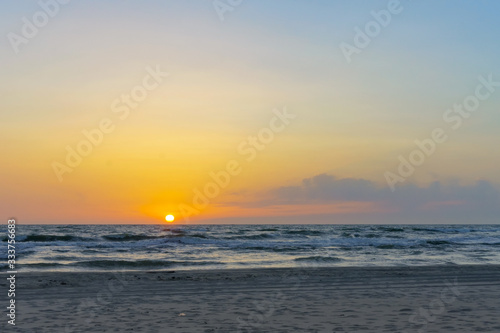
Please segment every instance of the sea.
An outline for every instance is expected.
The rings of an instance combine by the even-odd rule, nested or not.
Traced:
[[[16,271],[49,271],[170,270],[174,269],[185,270],[287,267],[322,266],[402,266],[437,265],[500,264],[500,225],[22,225],[18,224],[16,231]],[[3,226],[0,230],[0,251],[4,260],[0,264],[0,269],[7,270],[7,228]]]

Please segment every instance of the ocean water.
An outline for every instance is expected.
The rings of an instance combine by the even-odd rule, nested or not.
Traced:
[[[432,265],[500,264],[500,225],[288,225],[17,225],[16,250],[17,271],[78,271],[133,270],[212,269],[271,267],[301,267],[305,265],[328,266],[385,266]],[[0,265],[1,270],[7,270],[7,229],[3,226],[0,247],[3,259]]]

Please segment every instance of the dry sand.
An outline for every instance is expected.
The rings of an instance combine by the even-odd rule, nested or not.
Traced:
[[[8,318],[3,314],[2,332],[188,332],[408,332],[500,332],[500,266],[444,266],[440,267],[366,268],[323,268],[305,267],[301,269],[258,269],[241,270],[98,273],[18,273],[16,293],[16,329],[6,323]],[[0,290],[7,290],[5,274],[1,275]]]

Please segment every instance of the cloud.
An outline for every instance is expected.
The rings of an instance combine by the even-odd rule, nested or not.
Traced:
[[[292,203],[318,202],[331,201],[371,201],[380,194],[381,190],[376,188],[375,184],[369,180],[348,178],[338,179],[333,175],[322,174],[309,178],[305,178],[300,186],[281,187],[271,191],[272,196],[281,201]]]
[[[337,204],[343,202],[368,202],[380,207],[380,214],[396,219],[419,221],[419,217],[423,223],[446,220],[450,223],[454,221],[462,223],[485,223],[500,222],[500,191],[495,185],[488,181],[482,180],[470,185],[462,185],[457,182],[445,183],[437,181],[423,187],[412,184],[400,185],[394,193],[387,187],[380,186],[371,180],[351,178],[338,178],[333,175],[325,174],[320,174],[313,177],[303,179],[300,185],[293,186],[279,187],[269,191],[257,201],[247,202],[246,206],[260,207],[294,205],[299,205]]]

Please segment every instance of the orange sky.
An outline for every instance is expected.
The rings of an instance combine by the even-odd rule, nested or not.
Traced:
[[[0,131],[1,176],[0,207],[5,216],[13,216],[25,223],[162,223],[166,214],[175,214],[177,223],[214,223],[279,221],[338,223],[400,222],[422,216],[422,222],[477,220],[495,222],[498,204],[500,151],[498,147],[500,94],[494,88],[473,114],[461,120],[460,129],[454,130],[444,116],[447,109],[473,95],[482,78],[499,78],[497,52],[488,51],[497,35],[486,25],[499,26],[488,5],[467,9],[484,16],[484,27],[456,21],[463,9],[445,7],[439,20],[418,15],[425,8],[416,3],[412,11],[404,11],[405,19],[394,23],[348,64],[339,46],[343,42],[352,42],[354,27],[366,21],[373,6],[366,4],[303,3],[285,7],[260,1],[239,7],[223,22],[207,3],[168,2],[143,5],[110,2],[66,5],[37,35],[15,48],[6,37],[0,59],[2,65]],[[414,141],[428,139],[435,128],[443,128],[449,138],[391,193],[385,174],[398,171],[399,156],[407,157],[417,148]],[[0,15],[4,34],[22,34],[22,18],[40,10],[37,4],[10,3]],[[227,186],[218,186],[210,174],[232,169]],[[195,191],[205,192],[205,186],[217,193],[204,204]],[[475,32],[473,37],[455,38],[457,29]],[[410,44],[406,36],[416,36]]]

